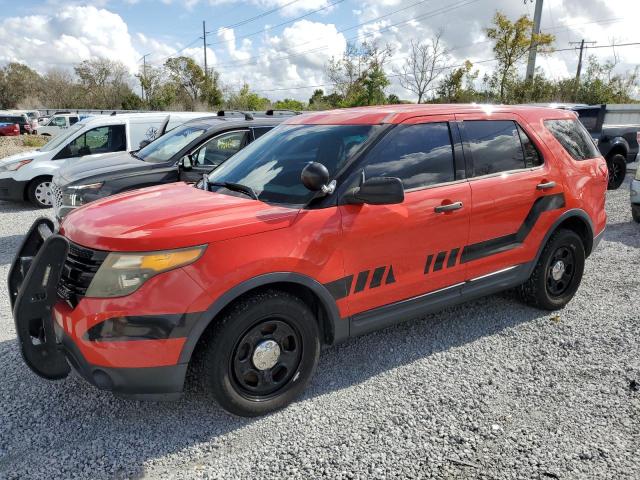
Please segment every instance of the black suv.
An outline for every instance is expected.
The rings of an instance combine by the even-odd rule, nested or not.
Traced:
[[[97,199],[134,189],[179,181],[198,182],[203,174],[212,171],[238,151],[270,130],[290,115],[265,115],[262,119],[246,113],[239,117],[223,115],[209,117],[192,120],[177,127],[135,152],[109,154],[92,160],[70,159],[52,179],[52,193],[56,219],[59,221],[74,209]]]

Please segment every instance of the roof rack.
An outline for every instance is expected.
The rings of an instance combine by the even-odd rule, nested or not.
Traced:
[[[294,115],[299,115],[303,112],[287,109],[270,109],[265,112],[265,115],[270,116],[275,116],[276,113],[288,113]]]
[[[233,114],[233,113],[241,115],[244,115],[245,120],[249,121],[250,120],[254,120],[254,118],[253,114],[246,112],[238,110],[219,110],[216,115],[221,117],[230,116],[227,114]]]

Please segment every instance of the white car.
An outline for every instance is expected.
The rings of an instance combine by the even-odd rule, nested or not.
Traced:
[[[158,113],[139,113],[89,117],[68,128],[65,133],[54,138],[38,150],[24,152],[0,159],[0,200],[28,200],[40,208],[52,207],[51,178],[66,161],[80,161],[84,159],[112,155],[116,152],[135,151],[169,130],[191,119],[217,115],[214,113],[156,112]]]
[[[77,123],[78,121],[88,117],[88,115],[84,115],[65,113],[52,115],[46,123],[37,126],[37,133],[41,135],[55,137]]]

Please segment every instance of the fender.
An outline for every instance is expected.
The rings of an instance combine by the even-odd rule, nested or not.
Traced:
[[[527,277],[532,273],[541,255],[543,250],[552,234],[556,231],[561,223],[571,218],[578,218],[585,222],[588,232],[587,244],[585,244],[585,248],[586,258],[590,255],[594,246],[594,232],[593,223],[590,217],[584,210],[575,208],[568,210],[558,217],[546,233],[540,245],[535,258],[531,263]]]
[[[349,319],[341,319],[336,302],[326,287],[314,279],[305,275],[289,272],[274,272],[257,276],[242,283],[232,288],[219,297],[208,309],[201,314],[200,320],[193,327],[182,350],[178,363],[188,363],[197,343],[203,333],[217,315],[228,305],[243,294],[253,289],[278,283],[286,283],[295,284],[306,287],[314,293],[326,311],[328,324],[331,328],[332,345],[349,337]]]
[[[619,147],[625,150],[623,154],[626,158],[630,149],[629,145],[627,141],[624,137],[618,136],[614,136],[612,137],[607,137],[605,141],[601,140],[599,144],[608,147],[605,154],[603,151],[603,156],[608,156],[611,152],[613,150]]]

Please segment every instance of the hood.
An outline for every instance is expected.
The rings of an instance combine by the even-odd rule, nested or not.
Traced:
[[[32,150],[23,152],[11,155],[0,159],[0,165],[4,165],[10,163],[23,160],[30,159],[36,160],[42,157],[47,155],[47,152],[42,152],[35,150]]]
[[[187,184],[179,182],[132,191],[93,202],[70,213],[61,224],[61,233],[74,242],[89,248],[111,251],[144,251],[170,249],[204,244],[289,227],[295,219],[300,210],[271,205],[252,199],[203,191]]]
[[[99,177],[108,176],[111,174],[124,174],[151,169],[153,165],[136,158],[127,152],[115,152],[87,158],[80,157],[67,160],[57,174],[56,182],[61,186],[91,177]]]

